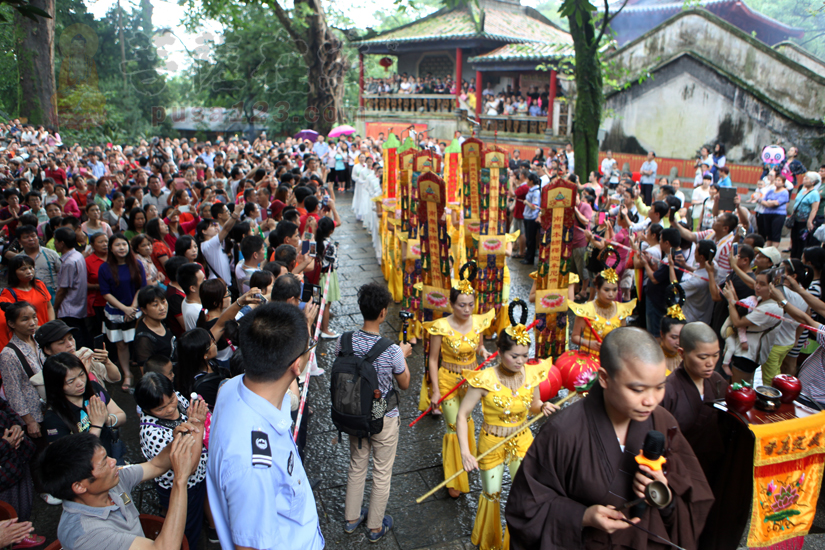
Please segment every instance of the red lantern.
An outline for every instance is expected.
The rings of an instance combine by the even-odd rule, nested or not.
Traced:
[[[393,62],[392,58],[388,57],[384,57],[379,60],[379,65],[383,67],[387,72],[391,66],[392,66]]]
[[[540,397],[542,402],[548,401],[557,395],[562,386],[562,378],[561,373],[556,366],[551,366],[548,371],[547,378],[539,385],[540,393]]]
[[[555,366],[559,369],[562,376],[562,381],[565,387],[570,391],[575,391],[575,382],[577,377],[584,372],[595,371],[599,369],[599,360],[588,354],[580,351],[571,350],[562,354],[555,362]]]

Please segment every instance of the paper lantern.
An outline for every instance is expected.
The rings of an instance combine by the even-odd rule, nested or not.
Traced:
[[[561,373],[556,366],[551,366],[548,371],[547,378],[539,385],[540,393],[540,397],[542,402],[548,401],[557,395],[562,386],[562,378]]]
[[[598,370],[600,364],[597,358],[583,352],[571,350],[562,354],[554,363],[559,369],[562,376],[562,380],[564,387],[571,391],[575,391],[575,382],[578,376],[583,372],[594,371]]]
[[[391,66],[392,66],[393,62],[392,58],[388,57],[384,57],[379,60],[379,65],[383,67],[387,72]]]

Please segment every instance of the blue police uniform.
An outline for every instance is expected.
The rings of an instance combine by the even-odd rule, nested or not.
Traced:
[[[243,383],[243,375],[226,382],[221,389],[214,411],[210,434],[207,470],[207,486],[209,500],[222,549],[233,550],[235,545],[259,549],[290,549],[315,550],[324,548],[314,497],[291,433],[290,399],[286,395],[280,410],[247,388]]]

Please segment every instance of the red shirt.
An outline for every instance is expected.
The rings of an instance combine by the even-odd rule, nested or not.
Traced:
[[[299,232],[303,235],[306,227],[308,218],[312,217],[318,222],[320,221],[321,215],[316,213],[310,214],[307,213],[301,216],[299,222]],[[317,223],[316,226],[317,228]]]
[[[47,168],[44,172],[46,177],[50,177],[54,180],[56,184],[66,185],[67,181],[67,176],[65,170],[58,168],[54,170],[51,170]]]
[[[99,285],[98,276],[100,266],[107,261],[102,259],[93,253],[85,258],[87,269],[87,283],[90,285]],[[88,290],[87,299],[88,306],[87,311],[88,315],[93,316],[94,312],[93,307],[101,307],[105,306],[107,302],[102,296],[98,288],[97,290]]]
[[[529,191],[530,187],[529,181],[524,183],[517,187],[514,193],[517,200],[514,207],[513,213],[514,219],[522,219],[525,217],[523,215],[525,207],[523,202],[527,195]]]

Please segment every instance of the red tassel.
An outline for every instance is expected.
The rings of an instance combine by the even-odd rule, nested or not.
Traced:
[[[799,459],[775,464],[770,464],[761,466],[754,468],[754,477],[760,478],[769,477],[774,477],[796,471],[803,472],[807,470],[810,465],[825,463],[825,454],[820,453]]]

